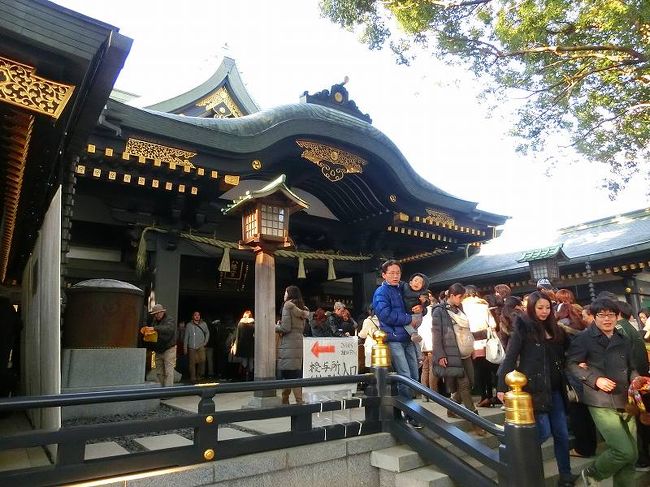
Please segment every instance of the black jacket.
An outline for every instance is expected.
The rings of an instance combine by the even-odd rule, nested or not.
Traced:
[[[631,379],[638,375],[632,365],[632,352],[630,340],[615,328],[611,338],[607,338],[596,325],[592,324],[589,328],[577,335],[571,344],[567,356],[567,365],[569,372],[584,384],[582,400],[586,405],[616,409],[624,409],[627,402],[627,391]],[[617,383],[615,390],[609,393],[596,388],[596,380],[600,377],[606,377]],[[585,369],[577,365],[584,362],[588,365]]]
[[[562,335],[560,343],[555,343],[545,340],[540,343],[535,332],[535,323],[527,317],[516,317],[508,343],[504,360],[498,370],[498,391],[505,392],[509,389],[505,382],[505,376],[515,369],[527,376],[528,384],[523,389],[532,395],[534,411],[547,412],[551,409],[552,401],[551,395],[552,391],[551,377],[552,373],[560,373],[562,383],[559,389],[566,402],[566,377],[564,373],[564,351],[567,345],[566,337],[563,332],[559,330]],[[550,363],[547,347],[561,347],[559,363]]]
[[[152,343],[150,344],[146,342],[148,348],[157,353],[162,353],[176,345],[177,338],[176,335],[176,322],[174,318],[166,314],[165,314],[161,321],[154,319],[151,325],[154,328],[158,335],[157,342]]]

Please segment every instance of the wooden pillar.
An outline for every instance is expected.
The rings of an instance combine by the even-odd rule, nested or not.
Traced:
[[[353,305],[355,313],[355,319],[362,315],[366,314],[368,308],[372,303],[372,298],[377,286],[377,279],[378,275],[376,271],[368,272],[358,273],[353,275]]]
[[[275,260],[273,255],[263,250],[259,250],[255,256],[255,363],[254,376],[255,380],[270,380],[275,379],[276,365],[275,324],[276,320],[275,303]],[[275,391],[261,391],[267,397],[269,392],[275,395]]]
[[[179,250],[175,246],[169,247],[167,235],[158,235],[157,240],[155,260],[155,271],[154,286],[156,299],[156,303],[162,304],[167,310],[168,315],[173,317],[177,322],[181,320],[178,314],[178,308],[180,277],[180,267],[181,255]]]

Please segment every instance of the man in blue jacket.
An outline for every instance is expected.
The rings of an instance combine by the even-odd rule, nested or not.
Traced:
[[[404,326],[413,325],[413,315],[407,313],[399,287],[401,275],[401,266],[396,260],[388,260],[381,266],[383,282],[376,290],[373,297],[373,307],[379,320],[380,329],[387,334],[387,343],[390,349],[392,364],[397,374],[412,378],[413,380],[418,381],[418,364],[415,346]],[[411,389],[399,383],[397,392],[406,399],[412,399]],[[415,427],[421,427],[415,420],[407,417],[407,422]],[[412,311],[416,313],[422,313],[422,307],[417,304]]]

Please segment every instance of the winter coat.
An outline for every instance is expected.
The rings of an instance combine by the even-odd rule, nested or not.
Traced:
[[[379,320],[380,325],[380,329],[386,333],[388,342],[410,342],[410,336],[404,328],[404,327],[411,324],[412,316],[406,312],[401,294],[398,286],[393,286],[384,281],[375,291],[373,298],[373,308]]]
[[[366,339],[369,335],[371,338],[373,333],[379,329],[378,322],[379,324],[377,317],[374,315],[366,317],[363,322],[362,327],[358,334],[359,338]]]
[[[328,335],[324,335],[322,336],[337,337],[343,337],[343,319],[333,312],[327,316],[326,321],[325,328]]]
[[[494,317],[490,311],[488,302],[483,299],[476,296],[471,296],[463,299],[462,304],[463,312],[467,315],[470,326],[470,330],[474,336],[475,340],[474,345],[474,349],[478,351],[484,351],[487,343],[487,328],[496,329],[496,323]]]
[[[161,320],[157,321],[154,319],[151,325],[158,334],[157,341],[153,343],[147,344],[150,349],[157,353],[162,353],[176,345],[176,323],[174,318],[166,314],[165,314]]]
[[[248,317],[246,318],[241,318],[237,326],[235,336],[235,345],[234,354],[236,357],[249,359],[254,357],[254,351],[255,345],[254,341],[255,323],[253,318]]]
[[[205,322],[201,321],[196,325],[192,320],[186,325],[183,342],[185,353],[190,349],[196,350],[206,346],[209,339],[209,331]]]
[[[432,330],[433,344],[432,357],[434,365],[436,368],[436,373],[442,376],[463,377],[464,371],[462,360],[454,331],[454,323],[448,312],[450,306],[445,303],[442,303],[433,307],[431,314],[432,318]],[[447,368],[442,368],[438,363],[441,358],[447,358]]]
[[[330,321],[327,316],[326,318],[320,321],[316,320],[315,318],[311,320],[310,327],[311,325],[311,332],[313,337],[331,337],[336,336],[337,330],[335,325],[333,330],[330,325]]]
[[[571,343],[567,356],[568,371],[584,384],[582,401],[587,405],[615,409],[624,409],[627,402],[627,392],[631,379],[638,375],[632,365],[632,348],[630,340],[616,327],[610,339],[606,337],[594,323],[574,338]],[[608,393],[597,388],[596,380],[601,377],[608,378],[616,383],[615,389]],[[577,366],[581,363],[587,363],[587,369]]]
[[[547,412],[551,410],[552,404],[552,390],[551,377],[553,372],[561,374],[561,384],[558,391],[563,395],[566,405],[566,382],[564,356],[564,350],[568,344],[564,333],[560,330],[562,334],[561,343],[554,343],[549,340],[538,341],[535,331],[536,324],[528,316],[516,318],[506,351],[506,355],[498,370],[498,384],[497,391],[506,392],[508,388],[505,382],[505,375],[516,369],[527,377],[528,383],[523,389],[531,394],[533,402],[533,409],[538,412]],[[558,363],[550,363],[547,347],[560,347]]]
[[[364,321],[361,329],[358,335],[360,339],[364,339],[364,348],[365,366],[370,368],[371,364],[372,347],[377,343],[373,337],[373,333],[379,330],[377,317],[373,315],[367,317]]]
[[[281,334],[280,340],[278,346],[278,357],[277,366],[278,370],[298,370],[302,369],[303,350],[303,332],[305,319],[310,315],[308,310],[299,308],[296,304],[291,301],[286,301],[283,306],[280,324],[276,325],[276,332]]]
[[[411,280],[416,275],[421,277],[424,282],[422,289],[415,291],[411,288],[409,282],[405,282],[401,281],[399,285],[400,290],[403,299],[406,312],[410,314],[412,313],[412,308],[417,305],[422,305],[424,315],[427,311],[426,307],[430,304],[428,298],[428,288],[430,284],[428,277],[421,273],[417,273],[411,276]],[[421,295],[427,298],[423,303],[420,299]]]
[[[358,328],[358,324],[356,322],[353,318],[348,319],[350,320],[341,320],[341,324],[342,336],[345,336],[346,332],[349,336],[354,336],[356,333]]]
[[[642,336],[636,328],[631,324],[629,320],[623,319],[617,321],[616,327],[620,329],[623,333],[623,335],[629,339],[631,344],[632,362],[633,369],[642,375],[648,375],[648,356]]]
[[[422,338],[421,347],[423,352],[431,352],[433,348],[432,321],[432,310],[433,306],[429,305],[427,308],[427,313],[423,316],[423,320],[421,325],[418,329],[418,333]]]

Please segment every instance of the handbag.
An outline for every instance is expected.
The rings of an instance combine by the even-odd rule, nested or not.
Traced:
[[[486,344],[486,360],[494,364],[501,364],[505,357],[505,351],[502,344],[500,339],[499,339],[490,327],[488,330],[488,338]]]
[[[463,367],[455,367],[451,366],[443,367],[438,364],[433,366],[434,372],[437,377],[460,378],[465,376],[465,372]]]
[[[456,342],[461,359],[469,358],[472,354],[474,350],[474,337],[469,327],[469,323],[466,316],[461,312],[463,316],[457,316],[451,309],[447,309],[447,313],[451,319],[452,328],[455,335]]]
[[[155,330],[150,333],[144,334],[143,337],[143,341],[146,342],[153,343],[157,343],[158,339],[158,334]]]
[[[453,328],[456,338],[456,340],[460,355],[461,358],[467,358],[471,356],[474,350],[474,338],[469,328],[466,328],[457,324],[453,324]]]
[[[568,383],[566,385],[566,390],[568,402],[577,403],[579,402],[579,398],[577,393],[573,387]]]

